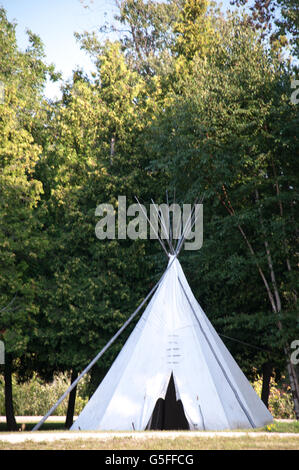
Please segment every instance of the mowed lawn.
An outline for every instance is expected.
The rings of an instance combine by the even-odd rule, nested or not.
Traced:
[[[19,432],[13,433],[5,432],[5,424],[1,422],[0,443],[0,450],[132,450],[299,450],[299,421],[275,421],[272,425],[246,432],[242,431],[209,433],[201,432],[196,433],[187,431],[179,433],[175,432],[150,432],[122,433],[104,433],[100,432],[92,433],[92,438],[88,432],[76,433],[63,431],[63,424],[51,422],[40,431],[34,433],[31,440],[30,431],[35,423],[26,421],[26,428]],[[7,440],[17,440],[11,443]],[[37,435],[38,441],[34,440]]]
[[[0,450],[299,450],[299,436],[283,437],[274,434],[263,436],[221,437],[217,436],[213,437],[180,437],[175,439],[159,438],[150,438],[142,440],[131,438],[113,438],[108,440],[104,440],[99,437],[86,439],[76,439],[72,440],[66,439],[56,440],[52,442],[43,441],[39,442],[29,441],[13,444],[6,442],[0,442]]]

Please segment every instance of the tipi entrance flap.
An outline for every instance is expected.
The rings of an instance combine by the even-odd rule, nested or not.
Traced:
[[[182,401],[178,397],[173,374],[172,372],[168,382],[166,393],[164,394],[164,398],[158,398],[147,425],[145,429],[160,430],[185,430],[190,429],[189,424],[184,412]]]

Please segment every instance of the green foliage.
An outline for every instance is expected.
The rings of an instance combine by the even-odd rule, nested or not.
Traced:
[[[8,22],[4,10],[0,8],[0,56],[1,60],[0,79],[4,86],[4,101],[0,105],[0,277],[1,330],[7,352],[19,356],[26,351],[31,332],[36,326],[36,316],[39,309],[35,297],[38,286],[37,276],[39,261],[42,257],[46,244],[41,222],[42,212],[37,209],[43,190],[42,183],[35,176],[35,168],[42,150],[34,138],[35,127],[41,118],[43,105],[41,91],[50,70],[43,62],[43,54],[42,45],[38,37],[28,32],[30,44],[26,52],[20,52],[17,47],[15,35],[15,25]]]
[[[153,156],[152,168],[166,172],[182,199],[204,193],[204,247],[185,261],[193,288],[219,332],[272,352],[272,359],[276,367],[283,368],[282,349],[285,341],[291,341],[296,335],[297,322],[296,287],[293,271],[296,261],[294,229],[295,221],[293,208],[296,203],[295,188],[297,184],[295,155],[298,151],[298,143],[293,130],[299,114],[288,97],[289,83],[288,71],[260,42],[258,36],[237,17],[217,26],[222,41],[215,41],[212,55],[204,61],[196,57],[189,63],[188,74],[181,80],[180,93],[172,93],[172,99],[148,131],[148,140]],[[249,374],[252,360],[260,367],[266,359],[266,355],[230,342],[229,347]],[[279,313],[274,301],[274,291],[281,301]],[[283,327],[277,328],[278,319]],[[268,292],[264,279],[270,287]]]
[[[163,2],[136,0],[122,0],[120,3],[119,13],[115,15],[115,19],[119,25],[111,28],[116,30],[127,31],[121,37],[122,48],[129,63],[140,73],[146,78],[155,74],[164,75],[171,65],[172,48],[174,40],[173,28],[179,14],[181,6],[181,0],[175,0]]]
[[[239,6],[245,5],[249,7],[249,13],[247,21],[250,25],[261,32],[261,37],[270,37],[270,43],[274,49],[283,49],[287,44],[289,47],[294,57],[298,59],[299,55],[299,37],[298,33],[299,23],[299,9],[297,0],[232,0],[232,4]]]
[[[29,381],[21,383],[17,383],[17,377],[13,374],[14,404],[14,409],[17,416],[44,416],[49,409],[50,404],[54,404],[66,390],[70,383],[70,378],[68,373],[55,375],[53,382],[47,383],[43,382],[35,373]],[[77,395],[75,409],[75,415],[79,414],[88,401],[88,397],[86,392],[89,378],[86,375],[77,386]],[[4,400],[4,380],[0,375],[0,415],[5,415]],[[60,405],[54,413],[58,416],[66,415],[68,402],[66,398]]]
[[[21,416],[44,416],[48,410],[50,405],[55,403],[64,392],[69,385],[70,381],[70,377],[68,373],[62,373],[55,375],[53,381],[46,383],[39,378],[36,374],[28,381],[19,384],[15,375],[13,377],[14,399],[14,406],[16,415]],[[272,415],[276,419],[295,419],[291,392],[290,388],[285,386],[283,383],[279,385],[272,377],[269,401],[269,409]],[[87,402],[89,397],[89,385],[90,377],[86,376],[78,383],[75,414],[79,414]],[[3,379],[0,375],[0,415],[5,415],[4,402],[4,384]],[[60,416],[66,415],[67,407],[67,398],[59,406],[55,412],[55,415]],[[252,383],[255,390],[259,395],[261,394],[262,380],[260,376]]]
[[[291,391],[289,386],[285,385],[285,382],[283,381],[279,384],[276,382],[274,377],[271,377],[270,385],[269,404],[269,410],[274,418],[279,419],[295,419],[294,406]],[[252,384],[257,394],[260,395],[262,387],[262,378],[260,377]],[[268,430],[273,432],[276,428],[270,425]],[[285,377],[282,378],[285,380]]]
[[[52,370],[82,369],[120,327],[128,316],[139,304],[157,276],[157,264],[147,256],[153,249],[143,241],[119,240],[98,240],[95,235],[95,209],[101,203],[111,203],[117,211],[118,195],[127,195],[127,206],[134,201],[134,194],[149,199],[160,192],[157,176],[143,170],[149,162],[147,154],[143,152],[142,133],[146,124],[151,120],[156,108],[155,98],[160,92],[154,81],[149,85],[133,70],[129,68],[118,43],[107,43],[99,49],[97,57],[97,73],[91,83],[78,72],[74,74],[73,81],[65,86],[61,105],[54,105],[51,117],[51,128],[45,141],[43,157],[37,167],[37,173],[47,189],[43,201],[43,206],[46,211],[49,243],[47,257],[44,266],[47,275],[42,278],[43,286],[39,300],[43,313],[39,321],[39,329],[32,346],[41,350],[39,361],[44,363],[45,377]],[[121,346],[118,342],[105,356],[98,367],[102,376]],[[146,259],[145,265],[140,265],[140,258]],[[151,97],[147,87],[151,86]]]
[[[185,0],[182,5],[176,22],[174,25],[175,38],[174,51],[188,59],[193,59],[195,55],[203,58],[207,55],[213,39],[214,39],[215,32],[211,25],[211,18],[207,15],[208,5],[209,4],[208,0]]]

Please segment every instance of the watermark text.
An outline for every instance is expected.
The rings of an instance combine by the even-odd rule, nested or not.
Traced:
[[[134,203],[127,207],[126,200],[126,196],[118,196],[117,207],[117,211],[112,204],[106,203],[99,204],[96,208],[95,212],[95,216],[100,218],[95,227],[95,233],[98,239],[102,240],[109,239],[129,239],[134,240],[151,238],[149,239],[174,240],[179,240],[184,234],[185,243],[184,248],[187,250],[197,250],[201,248],[203,243],[203,204],[196,204],[193,208],[191,204],[183,204],[182,209],[179,204],[174,203],[170,205],[166,204],[150,204],[149,212],[143,204]]]
[[[5,346],[3,341],[0,341],[0,365],[6,364],[5,363]]]
[[[0,79],[0,104],[4,104],[5,96],[5,89],[4,84]]]
[[[299,80],[294,80],[296,79],[292,80],[291,81],[291,88],[296,90],[292,92],[290,100],[291,100],[291,103],[297,105],[299,102]]]
[[[294,350],[291,355],[290,359],[292,364],[297,365],[299,364],[299,339],[295,340],[293,340],[290,346],[292,350],[293,348]]]

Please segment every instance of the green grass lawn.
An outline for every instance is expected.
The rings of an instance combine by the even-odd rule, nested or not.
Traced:
[[[261,436],[253,437],[248,436],[236,437],[192,437],[184,436],[173,439],[161,438],[135,439],[132,437],[116,437],[112,439],[106,440],[100,438],[78,439],[61,439],[54,442],[42,442],[26,441],[22,443],[13,444],[0,441],[0,450],[102,450],[299,450],[299,437],[282,437],[274,434],[262,437]]]
[[[118,436],[105,439],[99,431],[98,436],[90,438],[58,439],[53,442],[42,441],[37,443],[32,440],[12,444],[4,441],[0,441],[0,450],[102,450],[298,450],[299,448],[299,421],[294,421],[288,422],[275,420],[273,424],[253,430],[245,430],[250,431],[250,435],[238,435],[237,430],[235,436],[225,436],[225,431],[220,435],[212,437],[202,435],[198,436],[188,435],[188,430],[178,437],[172,438],[156,436],[151,433],[148,437],[138,439],[128,436]],[[64,423],[58,422],[50,422],[44,424],[41,431],[41,436],[43,431],[64,431]],[[23,430],[30,431],[36,422],[30,422],[23,426]],[[298,434],[297,436],[282,436],[277,433],[294,433]],[[5,423],[0,423],[0,431],[7,432]],[[266,433],[262,436],[253,434],[257,432],[261,432]],[[20,419],[18,424],[22,424]]]

